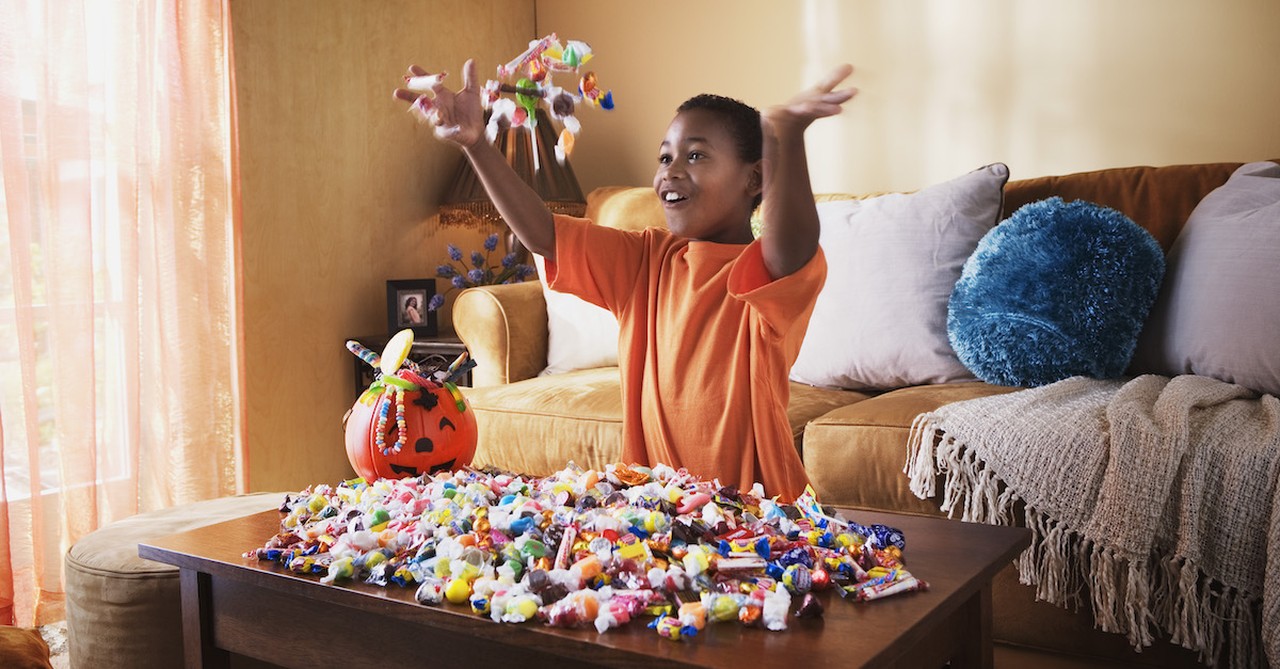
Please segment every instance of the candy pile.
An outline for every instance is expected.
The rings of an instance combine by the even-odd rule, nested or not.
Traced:
[[[600,633],[643,615],[658,616],[649,626],[668,639],[683,639],[712,622],[735,620],[773,630],[786,629],[793,597],[799,598],[795,616],[821,616],[823,607],[811,591],[834,587],[847,599],[868,600],[928,587],[903,567],[901,532],[882,525],[862,526],[825,512],[809,490],[792,506],[764,499],[759,484],[747,492],[717,485],[664,465],[652,467],[610,465],[600,472],[571,465],[545,478],[528,478],[500,471],[470,469],[413,478],[347,481],[335,487],[321,484],[285,498],[280,533],[245,556],[276,562],[297,573],[322,575],[325,583],[354,579],[378,585],[416,587],[416,601],[428,606],[447,600],[502,622],[517,623],[535,619],[554,626],[595,626]]]

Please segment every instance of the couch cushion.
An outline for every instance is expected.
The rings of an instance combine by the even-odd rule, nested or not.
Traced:
[[[546,284],[545,260],[543,256],[534,254],[534,261],[546,303],[548,336],[547,343],[547,366],[539,374],[543,376],[584,369],[618,366],[618,353],[619,323],[611,312],[571,294],[552,290]]]
[[[480,466],[489,465],[533,475],[547,475],[563,468],[570,460],[584,467],[599,469],[620,459],[622,411],[618,369],[613,367],[581,370],[536,378],[500,386],[466,389],[464,394],[476,415],[479,438],[474,464]],[[867,398],[863,393],[818,388],[792,383],[788,415],[798,448],[806,423],[837,408]]]
[[[607,186],[595,189],[588,195],[585,217],[600,225],[617,229],[638,231],[650,227],[666,227],[666,221],[662,203],[652,187]]]
[[[804,341],[790,375],[793,380],[820,386],[863,389],[887,389],[919,384],[975,380],[972,374],[958,361],[947,340],[947,302],[964,263],[981,238],[997,223],[1008,170],[1003,164],[995,164],[910,194],[891,194],[863,200],[839,200],[817,204],[821,227],[820,244],[829,261],[826,282],[816,301]]]
[[[1223,184],[1241,162],[1163,166],[1159,167],[1143,166],[1106,169],[1071,174],[1010,181],[1006,187],[1003,218],[1024,205],[1056,195],[1068,200],[1082,199],[1119,210],[1151,233],[1164,249],[1168,250],[1192,211],[1204,196]]]
[[[1260,161],[1240,167],[1223,186],[1206,196],[1195,209],[1170,251],[1167,278],[1141,338],[1134,364],[1136,370],[1164,375],[1199,374],[1242,385],[1257,392],[1280,396],[1280,300],[1275,299],[1280,283],[1280,164]]]
[[[952,402],[1011,392],[1018,389],[975,382],[921,386],[900,389],[834,410],[811,421],[804,431],[804,458],[806,470],[822,503],[858,507],[891,512],[944,515],[938,510],[940,499],[921,500],[910,491],[904,469],[908,453],[907,445],[910,429],[916,416]]]
[[[463,390],[468,402],[477,415],[478,443],[473,466],[490,465],[531,475],[545,476],[562,469],[570,460],[586,468],[602,469],[605,464],[617,462],[621,455],[621,394],[617,367],[573,371],[530,379],[509,384]]]
[[[791,392],[788,413],[793,436],[803,459],[804,455],[803,441],[804,431],[810,422],[835,410],[864,401],[873,396],[863,392],[822,388],[792,382],[790,386]]]

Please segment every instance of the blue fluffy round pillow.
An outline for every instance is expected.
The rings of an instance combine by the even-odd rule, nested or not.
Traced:
[[[1157,295],[1166,265],[1162,249],[1149,233],[1120,212],[1085,201],[1066,202],[1057,197],[1025,205],[983,237],[965,265],[949,300],[948,337],[961,362],[978,378],[991,384],[1034,387],[1074,376],[1102,378],[1121,377],[1129,363],[1141,329]]]

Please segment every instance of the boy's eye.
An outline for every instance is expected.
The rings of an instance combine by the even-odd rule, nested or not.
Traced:
[[[706,156],[701,151],[694,151],[689,153],[688,158],[691,162],[698,160]]]
[[[663,165],[669,164],[673,160],[669,154],[661,154],[658,158],[658,162]]]

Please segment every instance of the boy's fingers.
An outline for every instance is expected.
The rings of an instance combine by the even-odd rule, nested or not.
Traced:
[[[437,111],[434,105],[428,96],[422,94],[409,105],[409,112],[415,116],[420,122],[427,123],[432,123],[436,115]]]
[[[410,103],[415,102],[420,94],[402,88],[398,88],[393,91],[394,98]]]
[[[409,76],[424,76],[428,74],[426,70],[416,65],[410,65],[408,70]]]
[[[815,111],[818,116],[832,116],[840,114],[842,111],[842,107],[838,104],[821,104],[816,107]]]
[[[852,65],[846,63],[836,67],[824,78],[815,86],[820,90],[830,92],[840,83],[851,75],[854,69]]]
[[[821,99],[826,102],[837,103],[843,103],[853,98],[858,93],[857,89],[851,88],[834,91],[824,94]]]
[[[476,90],[477,71],[474,59],[468,59],[463,66],[463,90]]]
[[[819,118],[838,114],[841,110],[841,106],[834,104],[830,104],[819,101],[811,101],[802,105],[794,111],[795,115],[800,118]]]

